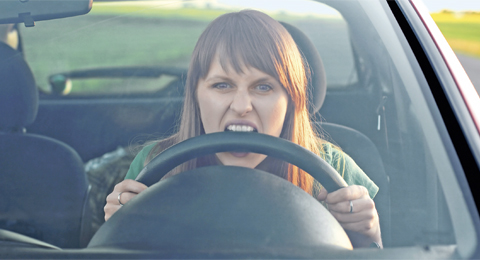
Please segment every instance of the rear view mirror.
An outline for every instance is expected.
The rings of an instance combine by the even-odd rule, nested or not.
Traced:
[[[24,23],[26,27],[34,26],[34,22],[37,21],[55,19],[85,14],[89,12],[92,6],[92,0],[0,0],[0,24],[13,23]]]

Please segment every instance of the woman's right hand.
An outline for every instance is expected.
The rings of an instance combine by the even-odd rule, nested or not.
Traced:
[[[105,222],[123,205],[120,204],[125,204],[129,202],[133,198],[146,189],[148,187],[142,183],[135,181],[136,180],[127,179],[117,184],[111,194],[108,195],[106,199],[106,204],[104,208],[105,216]]]

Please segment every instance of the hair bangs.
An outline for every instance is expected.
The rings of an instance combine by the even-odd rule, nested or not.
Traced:
[[[252,19],[249,12],[239,12],[229,16],[219,17],[218,20],[222,20],[207,30],[203,36],[203,53],[199,53],[198,60],[201,69],[199,77],[205,78],[207,74],[214,57],[218,57],[223,70],[228,73],[230,69],[234,69],[236,73],[243,73],[245,68],[249,67],[253,67],[268,74],[279,80],[278,65],[282,63],[281,58],[277,56],[276,43],[278,42],[272,34],[265,27],[266,24],[259,24],[259,19]]]
[[[262,39],[262,35],[249,35],[247,31],[244,35],[238,34],[234,34],[232,38],[228,39],[222,39],[224,40],[217,50],[217,54],[222,68],[228,73],[230,68],[235,70],[235,72],[241,74],[245,68],[252,67],[264,72],[277,79],[279,78],[275,64],[279,64],[277,60],[272,59],[271,50],[267,48],[267,45],[257,43],[263,41],[267,41],[270,39]]]

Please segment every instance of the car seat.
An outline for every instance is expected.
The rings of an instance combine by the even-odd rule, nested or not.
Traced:
[[[86,246],[91,235],[89,229],[90,225],[88,208],[89,185],[80,156],[69,146],[57,140],[44,136],[26,133],[25,127],[32,123],[35,119],[38,107],[38,93],[32,72],[23,58],[22,54],[0,41],[0,172],[0,228],[12,231],[35,238],[62,248],[77,248]]]
[[[354,129],[337,124],[321,122],[315,122],[314,125],[318,131],[326,136],[328,141],[331,141],[338,146],[353,159],[376,184],[380,189],[374,200],[379,215],[382,235],[383,244],[387,246],[390,242],[391,238],[390,207],[390,192],[388,175],[386,174],[382,159],[374,143],[365,135]],[[281,22],[281,23],[291,35],[307,62],[309,66],[311,78],[309,84],[309,93],[311,93],[309,99],[310,105],[309,110],[312,115],[317,114],[321,107],[325,98],[327,91],[327,80],[322,60],[317,50],[307,35],[297,28],[287,23]]]

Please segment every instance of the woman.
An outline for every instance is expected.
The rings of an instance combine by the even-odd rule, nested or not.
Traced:
[[[374,242],[381,246],[381,240],[378,216],[372,199],[379,189],[352,160],[337,148],[318,137],[311,126],[307,105],[307,84],[306,65],[293,39],[282,25],[267,15],[257,11],[248,10],[235,13],[226,14],[213,21],[201,35],[194,50],[187,78],[183,111],[178,133],[168,138],[148,145],[140,152],[132,163],[124,181],[115,186],[114,191],[108,196],[105,208],[106,221],[123,205],[148,187],[134,180],[145,164],[169,146],[195,136],[222,131],[254,131],[286,139],[302,146],[319,155],[336,168],[350,186],[335,192],[329,193],[309,175],[296,167],[261,154],[228,152],[207,156],[182,164],[167,174],[165,178],[186,170],[202,166],[215,164],[232,165],[261,169],[283,177],[325,203],[332,214],[348,233],[354,247],[367,246]]]

